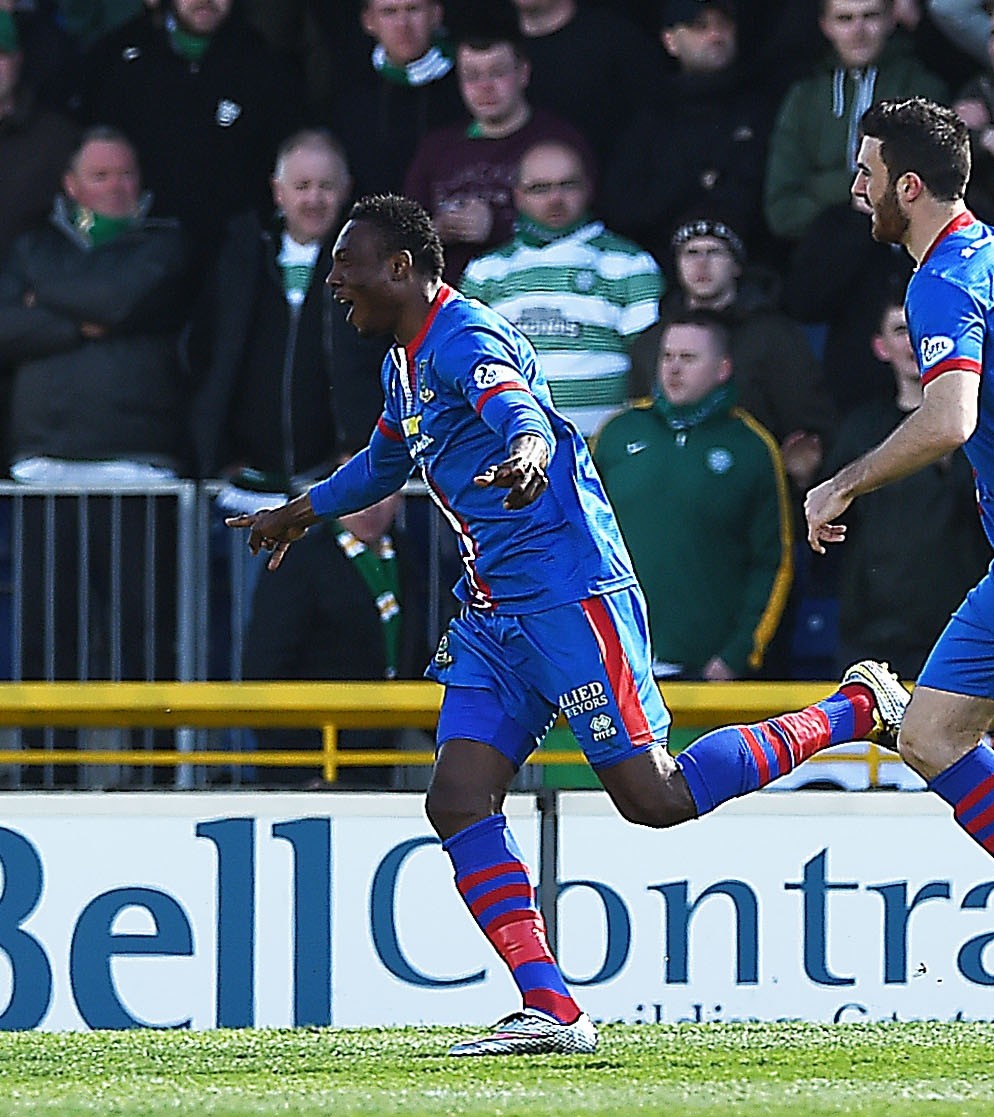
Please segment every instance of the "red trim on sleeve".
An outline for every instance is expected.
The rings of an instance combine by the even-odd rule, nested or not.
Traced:
[[[983,366],[975,359],[963,357],[952,357],[939,363],[922,374],[922,386],[928,385],[940,375],[945,372],[956,370],[966,371],[981,375]]]
[[[403,442],[403,437],[401,433],[386,423],[385,419],[382,416],[377,422],[376,428],[383,436],[392,441],[399,442]]]
[[[500,393],[508,391],[518,391],[529,392],[527,384],[523,381],[516,382],[506,382],[498,384],[482,393],[478,399],[476,404],[476,408],[477,413],[481,412],[486,403],[494,396]]]
[[[977,219],[968,209],[950,221],[939,233],[927,250],[919,264],[919,268],[925,263],[936,248],[946,236],[975,222]]]

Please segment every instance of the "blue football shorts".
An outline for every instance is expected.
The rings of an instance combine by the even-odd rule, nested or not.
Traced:
[[[927,659],[917,681],[918,685],[965,695],[994,699],[994,569],[993,565],[977,586],[971,589],[942,632]]]
[[[671,719],[652,674],[645,605],[640,589],[632,587],[536,613],[510,616],[466,607],[450,624],[425,675],[447,686],[436,738],[439,746],[451,739],[481,740],[498,749],[517,768],[528,758],[562,710],[592,768],[601,770],[666,741]]]

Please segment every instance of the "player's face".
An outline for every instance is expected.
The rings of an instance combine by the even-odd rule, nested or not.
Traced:
[[[529,218],[550,228],[560,229],[576,223],[586,211],[589,202],[590,192],[582,162],[575,153],[566,149],[551,145],[535,149],[524,157],[521,164],[519,184],[515,187],[515,201],[518,209]]]
[[[134,154],[127,145],[114,141],[95,140],[86,144],[75,160],[63,183],[66,194],[80,206],[102,216],[119,219],[133,216],[137,211],[141,188],[139,171]]]
[[[658,370],[659,383],[665,397],[671,404],[679,406],[697,403],[731,376],[730,361],[720,353],[709,330],[703,326],[680,324],[667,327],[662,340]]]
[[[174,7],[177,20],[187,31],[197,35],[210,35],[217,31],[229,16],[233,0],[174,0]]]
[[[442,23],[442,5],[432,0],[368,0],[362,12],[362,26],[385,50],[388,59],[394,66],[403,66],[423,56],[431,46],[432,37]]]
[[[391,267],[392,258],[385,255],[379,233],[369,222],[349,221],[340,232],[333,248],[333,265],[326,282],[332,288],[336,300],[349,306],[347,320],[361,334],[394,334],[402,311],[398,298],[398,290]]]
[[[819,20],[819,26],[845,66],[851,68],[862,68],[875,62],[894,28],[892,5],[888,0],[828,0],[828,4]]]
[[[735,21],[719,8],[705,7],[693,23],[678,25],[663,32],[661,37],[664,47],[670,55],[677,59],[682,69],[689,73],[709,73],[723,70],[734,60],[737,49],[737,30]]]
[[[864,136],[857,157],[857,172],[851,188],[853,197],[868,207],[872,215],[871,232],[875,240],[883,243],[904,244],[910,221],[902,209],[895,185],[890,180],[890,175],[880,153],[881,140]]]
[[[283,160],[279,175],[272,183],[274,201],[283,212],[287,231],[293,239],[302,244],[314,241],[325,241],[336,222],[349,187],[349,180],[341,160],[325,150],[303,148],[292,152]]]
[[[733,299],[736,292],[736,283],[741,270],[726,242],[717,237],[701,236],[686,241],[677,251],[676,258],[678,281],[691,303],[704,306],[722,304]]]
[[[491,126],[497,126],[518,116],[524,104],[525,92],[530,75],[529,65],[516,54],[510,44],[499,43],[480,51],[463,43],[457,48],[456,63],[461,94],[468,110],[475,120]]]

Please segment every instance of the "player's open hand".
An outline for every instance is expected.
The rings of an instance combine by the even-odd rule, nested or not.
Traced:
[[[849,506],[852,498],[838,492],[831,478],[809,491],[805,500],[805,513],[808,543],[816,553],[825,554],[825,543],[843,543],[846,535],[846,525],[837,522]]]
[[[509,490],[503,502],[504,507],[510,510],[521,509],[537,500],[548,487],[549,481],[545,471],[549,458],[549,450],[544,438],[536,435],[522,435],[512,443],[510,456],[503,462],[487,467],[483,472],[472,479],[478,487],[497,487]]]

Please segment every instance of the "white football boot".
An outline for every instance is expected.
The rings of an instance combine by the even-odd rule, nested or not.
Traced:
[[[457,1043],[449,1051],[450,1055],[461,1056],[549,1054],[590,1054],[596,1050],[598,1038],[595,1027],[587,1014],[583,1013],[572,1024],[565,1024],[542,1012],[531,1008],[524,1008],[499,1020],[488,1035]]]
[[[870,690],[875,700],[875,726],[865,738],[889,749],[896,750],[898,734],[905,710],[910,700],[910,694],[887,664],[872,660],[862,660],[851,665],[843,675],[840,686],[856,683],[861,684]]]

